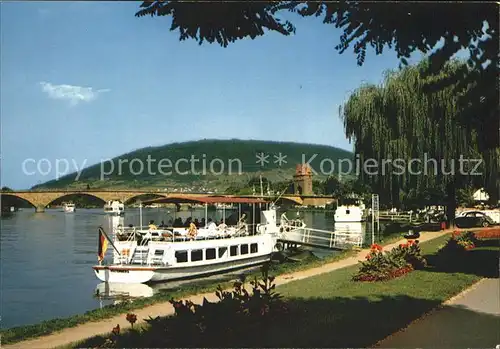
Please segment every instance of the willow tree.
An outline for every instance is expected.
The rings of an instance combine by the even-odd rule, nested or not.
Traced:
[[[464,111],[460,103],[461,96],[453,85],[434,91],[427,88],[428,84],[455,74],[457,70],[463,69],[464,63],[456,61],[448,62],[439,73],[428,73],[429,62],[425,61],[417,66],[410,66],[397,71],[386,72],[382,85],[364,85],[357,89],[340,108],[340,115],[343,120],[347,137],[354,142],[356,152],[360,159],[360,164],[372,164],[371,167],[359,168],[359,175],[382,194],[388,194],[392,200],[398,200],[401,191],[408,193],[422,193],[432,188],[446,187],[448,201],[448,215],[450,219],[454,217],[456,189],[470,184],[483,185],[492,193],[498,193],[498,147],[488,153],[481,150],[480,140],[476,131],[472,128],[457,122],[457,116]],[[462,93],[468,93],[475,87],[471,84]]]

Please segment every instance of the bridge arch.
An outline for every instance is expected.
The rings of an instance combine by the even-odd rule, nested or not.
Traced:
[[[14,193],[4,192],[5,193],[1,193],[2,199],[1,198],[2,204],[2,206],[16,206],[16,204],[23,203],[28,205],[36,209],[36,205],[34,203],[27,199],[19,196]],[[7,201],[7,203],[4,202]]]
[[[77,193],[67,193],[63,194],[49,202],[48,202],[46,206],[52,205],[55,203],[60,204],[64,201],[76,201],[77,198],[85,197],[90,198],[94,198],[98,200],[100,204],[104,205],[105,201],[100,197],[91,193],[92,192],[81,192]]]

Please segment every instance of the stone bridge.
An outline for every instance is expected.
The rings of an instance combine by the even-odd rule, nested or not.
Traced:
[[[234,197],[237,195],[227,195],[184,193],[169,193],[157,191],[139,190],[56,190],[52,191],[48,190],[42,191],[8,191],[0,192],[0,196],[13,196],[22,199],[35,207],[37,212],[43,212],[46,207],[56,200],[69,195],[83,195],[96,197],[104,202],[112,200],[118,200],[125,203],[144,195],[153,195],[159,198],[164,197],[184,197],[188,196],[194,198],[198,197],[219,196]],[[281,196],[280,200],[288,202],[295,205],[300,205],[304,204],[304,200],[300,196],[294,195]],[[253,196],[244,196],[248,198]],[[330,202],[333,199],[329,198]],[[269,200],[273,199],[271,196]]]

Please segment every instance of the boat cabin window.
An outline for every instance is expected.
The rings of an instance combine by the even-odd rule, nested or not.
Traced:
[[[155,251],[154,255],[157,256],[163,256],[164,254],[164,250],[155,250]]]
[[[346,214],[350,214],[350,210],[348,208],[346,211]]]
[[[240,252],[243,256],[244,255],[249,253],[248,244],[243,244],[242,243]]]
[[[203,258],[203,250],[192,250],[191,253],[191,261],[193,262],[197,261],[201,261]]]
[[[230,256],[237,256],[238,254],[238,246],[236,245],[234,246],[230,246]]]
[[[189,261],[188,260],[188,255],[187,251],[176,251],[175,253],[176,261],[177,263],[181,263]]]
[[[250,246],[250,253],[257,253],[258,251],[258,244],[256,243],[252,243]]]
[[[211,260],[216,258],[216,252],[215,248],[209,248],[205,250],[206,254],[206,260]]]
[[[219,247],[218,252],[218,258],[222,258],[226,256],[227,254],[227,252],[228,248],[226,247]]]

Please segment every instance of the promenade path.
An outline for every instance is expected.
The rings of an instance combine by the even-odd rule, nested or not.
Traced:
[[[376,347],[383,348],[485,348],[494,348],[500,344],[500,279],[496,278],[483,279],[463,292],[444,303],[442,307],[419,319],[410,324],[407,328],[377,343]]]
[[[89,338],[98,335],[109,334],[114,326],[118,324],[122,330],[130,327],[123,314],[108,319],[95,322],[90,322],[70,328],[48,335],[12,344],[8,345],[1,345],[2,349],[19,349],[30,348],[45,349],[63,346]],[[275,282],[276,286],[282,285],[292,281],[304,279],[313,276],[334,271],[339,269],[357,264],[359,261],[364,259],[370,249],[363,249],[354,256],[348,257],[344,259],[305,270],[281,275],[276,277]],[[143,319],[151,317],[174,315],[174,307],[168,302],[156,304],[132,311],[137,315],[138,323]],[[195,303],[202,303],[204,296],[208,301],[215,302],[217,299],[213,292],[184,297],[182,299],[188,299]],[[422,232],[419,241],[424,242],[442,236],[451,232],[451,230],[431,232]],[[390,244],[384,247],[385,250],[390,250],[402,243],[406,243],[406,238]]]

